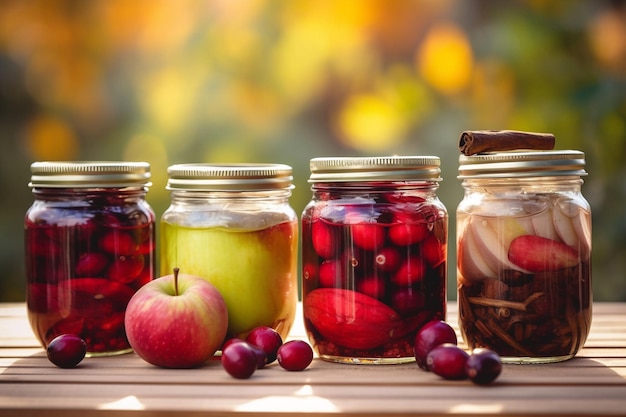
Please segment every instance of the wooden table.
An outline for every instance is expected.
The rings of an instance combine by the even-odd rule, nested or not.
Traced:
[[[328,363],[316,359],[305,372],[286,372],[276,364],[258,371],[249,380],[238,380],[228,376],[217,361],[210,361],[203,368],[191,370],[160,369],[147,364],[134,354],[105,358],[87,358],[76,369],[60,369],[50,364],[30,331],[23,304],[0,304],[0,416],[122,416],[147,415],[205,416],[243,414],[250,416],[277,414],[286,416],[304,413],[380,416],[461,414],[467,416],[504,415],[509,416],[593,416],[626,415],[626,303],[595,303],[591,335],[576,359],[552,365],[506,365],[500,377],[492,386],[482,387],[467,381],[446,381],[411,364],[399,365],[348,365]],[[456,306],[450,302],[448,321],[456,327]],[[292,338],[305,338],[300,319],[292,333]]]

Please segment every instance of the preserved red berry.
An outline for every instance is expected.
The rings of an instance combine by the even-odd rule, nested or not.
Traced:
[[[319,256],[323,258],[330,258],[335,254],[336,248],[336,238],[330,226],[321,221],[317,221],[312,224],[312,245]]]
[[[380,299],[384,299],[386,292],[386,285],[384,280],[380,277],[375,276],[365,277],[357,281],[356,286],[356,290],[373,298]]]
[[[319,285],[323,287],[342,287],[344,279],[344,271],[342,263],[342,260],[329,260],[322,262],[319,266]]]
[[[350,212],[344,220],[345,224],[350,225],[352,239],[355,245],[361,249],[373,251],[380,247],[384,244],[386,237],[385,229],[378,224],[375,219],[365,218],[357,212]]]
[[[423,280],[428,270],[427,264],[423,258],[415,254],[415,255],[408,257],[401,265],[398,271],[391,278],[392,282],[398,285],[405,285],[409,286],[418,283]]]
[[[396,288],[392,291],[391,298],[391,305],[400,315],[410,316],[419,312],[425,309],[425,297],[422,291],[413,287],[404,287],[400,288]]]
[[[108,265],[109,261],[108,257],[105,254],[97,252],[91,252],[80,255],[75,267],[75,272],[77,276],[82,277],[89,277],[98,276],[105,268]]]
[[[389,229],[389,239],[394,245],[401,246],[406,246],[418,243],[427,237],[430,233],[426,224],[422,223],[413,224],[409,223],[402,223],[394,225]]]
[[[375,261],[375,266],[377,270],[383,273],[392,273],[396,271],[399,267],[402,261],[402,256],[399,249],[393,246],[387,246],[381,248],[375,255],[374,259]]]

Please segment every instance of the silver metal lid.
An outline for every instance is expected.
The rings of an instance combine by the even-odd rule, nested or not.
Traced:
[[[584,176],[588,173],[584,170],[585,162],[584,152],[574,150],[562,150],[558,151],[534,151],[506,152],[479,154],[470,156],[460,155],[459,160],[459,179],[488,178],[511,178],[557,176]]]
[[[150,165],[145,162],[94,161],[45,161],[31,163],[31,181],[28,185],[33,188],[39,187],[44,188],[114,188],[150,186]]]
[[[441,181],[440,158],[435,156],[387,156],[383,157],[328,157],[314,158],[310,160],[310,174],[309,183],[324,182],[355,182],[378,181],[412,181],[416,180]]]
[[[172,165],[168,169],[168,178],[167,189],[177,191],[254,191],[288,189],[293,189],[292,167],[282,164],[242,163],[220,164],[198,163]]]

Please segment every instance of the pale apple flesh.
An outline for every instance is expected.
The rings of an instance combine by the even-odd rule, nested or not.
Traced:
[[[125,326],[130,345],[141,358],[156,366],[171,368],[191,368],[200,366],[215,354],[225,339],[228,325],[228,312],[223,298],[215,287],[202,278],[186,274],[179,274],[176,293],[173,274],[158,278],[146,284],[135,293],[129,302],[125,317]]]
[[[268,326],[277,330],[283,338],[287,337],[294,321],[297,302],[297,222],[294,220],[259,230],[245,231],[222,228],[204,228],[175,226],[166,222],[162,223],[161,269],[167,270],[177,266],[188,273],[201,276],[214,285],[225,299],[229,312],[229,326],[228,333],[230,337],[243,337],[255,327]]]

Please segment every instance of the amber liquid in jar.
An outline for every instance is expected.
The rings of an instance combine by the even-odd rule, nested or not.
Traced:
[[[434,193],[433,183],[404,181],[373,182],[361,182],[325,183],[317,182],[313,184],[314,197],[302,214],[302,244],[303,306],[305,325],[310,341],[321,358],[329,361],[351,363],[400,363],[414,360],[413,344],[417,330],[428,321],[446,319],[447,211]]]
[[[577,176],[553,177],[494,179],[468,179],[464,181],[465,197],[457,209],[457,246],[459,325],[463,336],[469,348],[488,347],[501,355],[504,362],[515,363],[538,363],[557,362],[571,358],[582,348],[591,327],[591,214],[589,205],[580,193],[581,179]]]
[[[135,291],[154,277],[154,214],[144,199],[146,191],[142,188],[128,189],[107,188],[89,189],[65,188],[34,188],[35,201],[25,216],[25,248],[28,316],[32,329],[43,347],[60,334],[76,334],[86,341],[89,356],[120,354],[131,351],[125,332],[124,319],[126,306]]]

